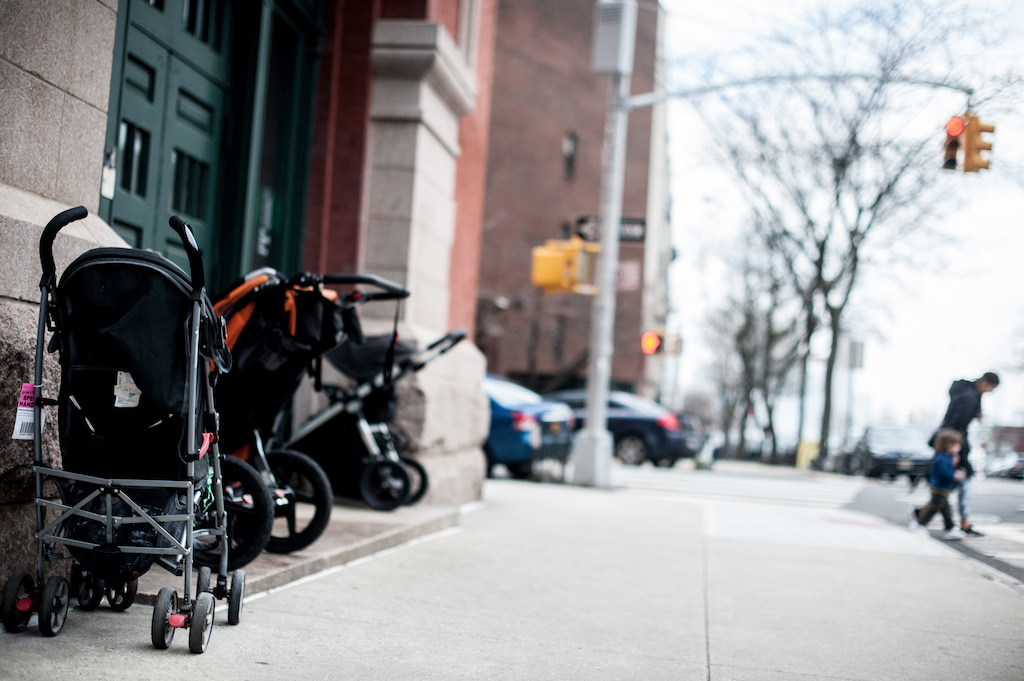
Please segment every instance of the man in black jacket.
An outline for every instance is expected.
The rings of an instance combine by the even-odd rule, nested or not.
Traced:
[[[970,448],[967,435],[968,426],[973,419],[981,416],[981,399],[982,395],[993,390],[999,383],[999,376],[992,372],[987,372],[981,378],[971,381],[962,379],[953,382],[949,390],[950,402],[940,428],[950,428],[958,431],[964,437],[959,466],[965,469],[967,476],[960,484],[958,491],[958,509],[961,520],[961,529],[967,536],[983,536],[969,523],[969,485],[974,472],[969,456]]]

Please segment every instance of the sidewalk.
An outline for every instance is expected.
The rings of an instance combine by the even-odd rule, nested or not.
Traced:
[[[353,501],[336,503],[332,510],[330,523],[321,537],[308,548],[288,554],[273,554],[265,551],[250,563],[242,568],[245,572],[247,594],[255,594],[273,589],[302,578],[402,544],[418,537],[440,531],[457,525],[459,521],[459,509],[450,507],[404,506],[389,512],[379,512]],[[160,588],[166,586],[175,588],[181,593],[183,580],[156,566],[139,579],[139,588],[136,603],[153,604]]]
[[[18,635],[0,634],[0,679],[66,678],[105,679],[116,669],[118,678],[354,679],[360,681],[418,679],[718,681],[933,681],[937,679],[1011,681],[1024,680],[1024,596],[972,568],[971,563],[938,541],[861,513],[839,509],[718,499],[705,501],[663,491],[602,490],[494,479],[485,485],[485,502],[474,512],[462,513],[457,526],[332,569],[257,594],[251,587],[240,626],[228,626],[219,612],[208,652],[190,656],[183,634],[166,651],[153,650],[148,638],[152,609],[140,604],[123,613],[73,611],[59,639],[45,639],[34,629]],[[386,522],[379,513],[360,520],[374,526]],[[697,470],[683,475],[717,475]],[[346,508],[334,522],[349,518]]]

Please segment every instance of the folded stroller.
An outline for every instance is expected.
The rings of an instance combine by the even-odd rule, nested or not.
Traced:
[[[304,273],[288,278],[267,267],[250,273],[217,300],[214,310],[227,324],[227,343],[234,361],[232,372],[217,382],[216,395],[221,417],[221,437],[223,450],[252,463],[274,496],[276,521],[266,549],[283,554],[307,547],[321,535],[329,521],[334,496],[330,481],[318,463],[299,451],[264,447],[285,412],[305,373],[317,374],[321,356],[347,337],[361,341],[362,335],[354,307],[369,300],[398,299],[408,296],[408,291],[392,282],[370,275],[317,275]],[[324,284],[373,285],[381,291],[354,291],[341,298]]]
[[[87,215],[81,206],[59,214],[46,226],[39,245],[42,264],[41,295],[35,366],[33,429],[37,515],[38,583],[27,573],[14,574],[5,583],[2,601],[2,621],[8,632],[24,631],[34,610],[43,634],[51,637],[62,630],[72,596],[85,611],[97,607],[104,592],[112,610],[126,610],[135,599],[138,578],[156,564],[184,579],[182,598],[169,586],[158,591],[151,627],[152,644],[167,649],[177,628],[189,629],[189,650],[204,653],[212,632],[215,598],[228,598],[228,622],[238,624],[244,596],[244,571],[234,572],[228,587],[228,541],[211,378],[231,365],[220,326],[205,291],[202,259],[189,227],[176,216],[169,220],[187,252],[192,278],[156,252],[122,248],[97,248],[84,253],[65,269],[57,286],[51,245],[60,228]],[[62,471],[43,465],[41,406],[57,404]],[[58,350],[61,372],[60,394],[56,403],[41,396],[46,328],[53,332],[49,348]],[[216,584],[211,592],[211,569],[200,569],[196,597],[190,591],[196,546],[205,542],[218,546],[220,562]],[[62,576],[46,577],[46,562],[73,558],[71,584]],[[46,500],[43,492],[46,477],[56,481],[61,502]]]
[[[429,362],[447,352],[466,337],[466,331],[459,329],[450,332],[419,351],[407,344],[398,341],[395,334],[367,337],[361,345],[346,341],[325,355],[329,363],[358,384],[349,388],[333,385],[322,386],[330,401],[329,406],[306,420],[291,433],[286,446],[304,452],[320,463],[327,470],[339,493],[361,499],[376,510],[392,510],[403,504],[415,504],[426,494],[429,482],[426,470],[417,460],[399,454],[408,438],[390,430],[387,423],[395,418],[397,409],[396,382],[406,376],[419,371]]]

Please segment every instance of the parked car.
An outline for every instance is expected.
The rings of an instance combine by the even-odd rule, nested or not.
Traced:
[[[927,444],[927,435],[911,426],[870,426],[854,447],[850,463],[869,477],[878,477],[894,479],[899,475],[908,475],[912,484],[928,474],[933,451]]]
[[[682,435],[683,445],[683,457],[694,458],[703,446],[706,439],[704,435],[702,425],[700,419],[696,415],[690,414],[684,412],[677,415]]]
[[[997,453],[991,456],[985,466],[985,477],[1004,477],[1024,480],[1024,454],[1013,451],[1013,447],[1008,443],[1004,443]]]
[[[639,465],[648,460],[659,466],[670,467],[685,455],[683,433],[676,415],[658,403],[631,393],[613,390],[609,393],[607,425],[614,439],[614,455],[626,465]],[[581,428],[586,418],[586,391],[581,389],[555,391],[544,395],[546,399],[564,402],[574,409],[577,428]]]
[[[513,477],[524,479],[531,476],[534,462],[550,459],[565,462],[571,450],[575,419],[572,409],[564,403],[544,399],[537,393],[510,381],[493,376],[486,376],[483,381],[483,388],[489,399],[491,411],[490,429],[484,447],[488,477],[492,477],[494,468],[498,464],[504,465]]]

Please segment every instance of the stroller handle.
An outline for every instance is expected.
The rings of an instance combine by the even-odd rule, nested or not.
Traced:
[[[39,286],[51,286],[55,274],[55,264],[52,249],[53,241],[60,230],[72,222],[84,219],[88,214],[87,209],[81,205],[64,211],[52,218],[46,226],[41,237],[39,249],[42,268],[42,278]]]
[[[178,215],[170,215],[169,224],[178,235],[188,256],[193,291],[201,291],[205,286],[205,278],[201,253],[194,237],[192,229]]]
[[[394,282],[375,275],[365,274],[338,274],[334,275],[322,275],[318,277],[324,284],[369,284],[377,287],[382,290],[362,294],[362,301],[367,302],[373,300],[395,300],[407,298],[412,294],[408,289]]]

